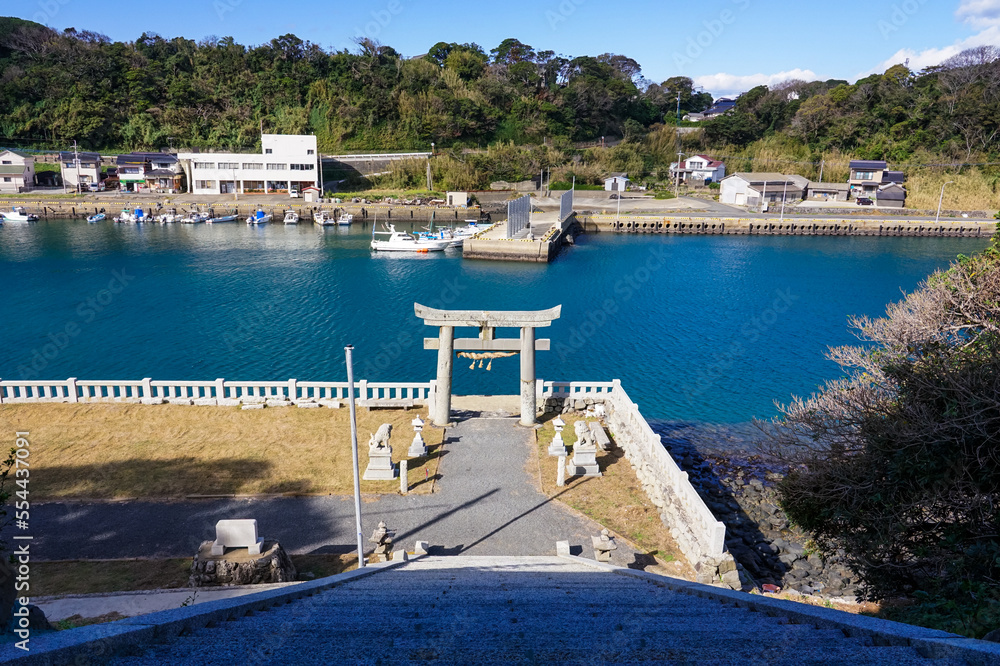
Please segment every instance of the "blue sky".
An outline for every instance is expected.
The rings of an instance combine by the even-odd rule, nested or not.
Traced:
[[[99,11],[83,0],[28,0],[17,4],[14,15],[41,22],[60,30],[71,27],[102,32],[113,39],[133,41],[144,31],[191,38],[233,36],[239,43],[258,44],[289,32],[329,49],[354,48],[352,39],[360,34],[373,37],[408,56],[423,54],[437,41],[476,42],[488,50],[510,36],[536,47],[571,56],[617,52],[638,60],[646,77],[658,82],[675,75],[689,76],[716,96],[734,94],[758,84],[773,84],[789,78],[853,80],[909,58],[913,70],[937,63],[966,47],[1000,43],[1000,0],[843,0],[839,3],[781,2],[774,0],[708,0],[698,3],[631,2],[618,4],[588,0],[510,0],[489,3],[407,0],[379,0],[367,3],[324,2],[319,0],[279,3],[268,0],[171,0],[163,5],[105,6]]]

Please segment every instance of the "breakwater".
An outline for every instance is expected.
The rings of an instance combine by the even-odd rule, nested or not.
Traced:
[[[588,232],[609,232],[631,234],[761,235],[814,236],[861,236],[890,237],[894,236],[957,237],[988,237],[996,232],[997,222],[969,220],[940,222],[929,220],[897,219],[837,219],[821,218],[807,219],[799,218],[785,219],[722,217],[673,217],[638,215],[622,216],[578,216],[581,226]]]

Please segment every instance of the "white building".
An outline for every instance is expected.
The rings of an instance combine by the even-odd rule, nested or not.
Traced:
[[[808,180],[799,176],[790,176],[777,173],[743,173],[734,174],[721,180],[720,203],[742,206],[757,206],[761,204],[762,197],[771,203],[782,201],[801,200],[805,195]]]
[[[65,151],[60,153],[61,174],[64,186],[68,189],[75,191],[79,189],[83,191],[95,190],[99,187],[102,180],[101,154],[90,152],[81,152]]]
[[[685,181],[695,181],[703,183],[720,183],[726,176],[726,169],[724,163],[703,155],[695,155],[680,163],[679,170],[681,179]],[[678,171],[678,163],[671,163],[671,176],[676,178]]]
[[[179,153],[178,158],[187,173],[191,194],[287,194],[293,191],[300,193],[307,187],[321,187],[320,165],[316,137],[312,135],[285,135],[263,134],[261,138],[262,154],[234,153]]]
[[[605,190],[613,192],[625,192],[631,181],[625,173],[619,173],[617,174],[612,174],[605,179]]]
[[[34,185],[34,158],[20,152],[5,150],[0,153],[0,192],[7,193],[18,193],[30,190]]]

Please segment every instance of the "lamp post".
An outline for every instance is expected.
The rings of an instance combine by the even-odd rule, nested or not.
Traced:
[[[351,434],[354,492],[357,545],[359,568],[365,566],[363,551],[363,541],[361,515],[360,481],[355,396],[355,386],[353,376],[353,368],[352,359],[353,345],[347,345],[345,349],[348,382]]]
[[[947,184],[952,184],[956,181],[948,181],[942,185],[937,212],[935,223],[938,223],[940,216],[942,206],[943,202],[943,196],[945,188]]]

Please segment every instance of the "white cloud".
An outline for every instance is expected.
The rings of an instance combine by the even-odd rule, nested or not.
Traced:
[[[966,22],[974,26],[982,28],[1000,25],[1000,0],[962,0],[960,5],[956,12],[956,16]]]
[[[902,64],[908,59],[910,71],[919,71],[930,66],[937,65],[964,50],[978,46],[1000,44],[1000,21],[977,34],[940,48],[931,48],[918,51],[911,49],[901,49],[889,58],[870,70],[858,74],[856,78],[862,78],[877,73],[881,74],[890,67],[897,64]],[[962,5],[991,5],[996,11],[1000,11],[1000,0],[966,0]]]
[[[715,97],[732,97],[760,85],[772,86],[790,79],[798,79],[807,81],[818,80],[817,74],[810,70],[795,69],[773,74],[736,75],[723,73],[693,77],[696,86],[701,86]]]

